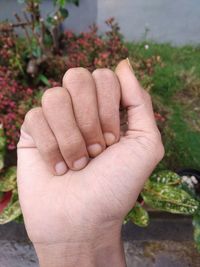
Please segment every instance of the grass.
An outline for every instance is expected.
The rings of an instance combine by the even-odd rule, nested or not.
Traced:
[[[136,73],[144,87],[146,87],[151,94],[157,111],[166,117],[166,121],[161,126],[161,130],[165,147],[166,153],[165,157],[158,167],[158,169],[166,169],[177,170],[183,168],[193,168],[200,169],[200,47],[188,46],[178,47],[174,47],[169,44],[146,43],[128,43],[129,56],[134,68],[134,62],[139,62],[139,66],[137,65]],[[145,71],[145,67],[150,65],[150,71]],[[146,44],[148,44],[148,49],[144,49]],[[143,71],[143,75],[138,74]],[[159,59],[156,64],[156,58]]]

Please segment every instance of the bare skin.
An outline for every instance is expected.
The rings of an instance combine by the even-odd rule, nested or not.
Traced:
[[[67,267],[80,266],[94,267],[98,266],[121,267],[126,267],[121,239],[121,228],[124,217],[133,206],[146,180],[163,156],[164,152],[160,134],[156,125],[149,95],[140,86],[127,60],[123,60],[117,66],[115,73],[108,69],[98,69],[91,74],[84,68],[75,68],[67,71],[63,79],[63,87],[50,89],[45,92],[42,99],[42,106],[31,110],[27,114],[21,129],[21,136],[18,145],[18,184],[20,201],[28,234],[35,247],[41,267]],[[120,135],[119,102],[128,111],[128,129],[124,134]]]

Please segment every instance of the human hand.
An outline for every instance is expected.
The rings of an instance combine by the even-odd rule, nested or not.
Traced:
[[[63,79],[63,87],[50,89],[45,92],[42,99],[42,107],[35,108],[28,112],[21,129],[21,136],[18,145],[18,185],[20,202],[28,234],[35,247],[41,266],[70,267],[79,265],[84,266],[125,266],[124,256],[122,250],[120,230],[125,216],[133,206],[145,182],[157,164],[163,157],[164,151],[160,135],[154,119],[151,101],[148,93],[141,88],[127,60],[123,60],[118,64],[115,73],[108,69],[98,69],[91,74],[84,68],[74,68],[67,71]],[[128,130],[120,135],[119,105],[121,101],[123,107],[127,109],[128,121]]]

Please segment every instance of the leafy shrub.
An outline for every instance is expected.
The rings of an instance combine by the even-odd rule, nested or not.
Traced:
[[[1,117],[0,122],[3,126],[7,142],[7,148],[11,150],[15,149],[17,141],[19,137],[19,129],[25,114],[29,108],[30,108],[40,100],[35,96],[40,94],[40,90],[45,90],[45,88],[57,85],[66,70],[71,67],[84,66],[92,70],[97,67],[114,67],[120,59],[127,57],[128,51],[123,42],[118,25],[113,18],[106,21],[109,29],[104,35],[98,35],[96,26],[91,27],[89,32],[83,33],[79,35],[70,32],[66,32],[61,39],[61,49],[59,54],[52,52],[39,66],[35,76],[30,75],[27,71],[28,65],[30,68],[30,63],[34,64],[34,59],[29,60],[27,52],[29,43],[18,37],[13,32],[9,33],[5,31],[0,37],[0,109]],[[3,26],[6,27],[7,23]]]
[[[0,64],[6,66],[7,66],[9,61],[12,56],[14,56],[12,50],[15,45],[15,43],[14,38],[10,37],[12,36],[2,35],[0,39]]]
[[[84,32],[80,34],[76,34],[70,31],[64,33],[61,39],[61,47],[59,55],[53,55],[49,57],[46,61],[41,64],[40,70],[45,77],[51,78],[55,80],[60,81],[62,77],[66,70],[72,67],[76,67],[81,66],[87,68],[92,71],[96,68],[102,68],[107,67],[112,68],[122,59],[126,58],[128,55],[128,50],[125,45],[121,36],[119,27],[113,18],[106,21],[108,27],[108,31],[103,35],[98,35],[98,29],[95,25],[91,26],[88,32]]]
[[[103,36],[98,36],[98,28],[94,25],[91,27],[89,32],[81,33],[80,35],[76,35],[70,31],[66,32],[63,38],[62,43],[64,51],[67,55],[67,67],[70,68],[70,67],[83,66],[91,70],[100,67],[108,67],[112,68],[118,63],[120,59],[125,59],[128,55],[128,50],[122,41],[122,37],[120,33],[118,24],[115,22],[114,17],[106,21],[106,23],[109,29]]]
[[[33,103],[32,98],[33,94],[33,90],[29,87],[25,87],[17,82],[13,77],[12,72],[5,67],[0,66],[0,112],[1,116],[0,120],[0,124],[2,124],[5,132],[7,143],[7,149],[11,150],[16,148],[16,143],[19,137],[19,128],[23,120],[23,116]]]

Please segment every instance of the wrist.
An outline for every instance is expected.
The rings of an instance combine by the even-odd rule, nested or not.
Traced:
[[[77,266],[86,267],[124,267],[126,266],[122,240],[121,239],[121,232],[120,230],[116,233],[105,233],[99,236],[96,236],[94,239],[90,237],[84,241],[73,241],[65,243],[43,244],[34,244],[35,249],[40,263],[40,267],[73,267]]]

